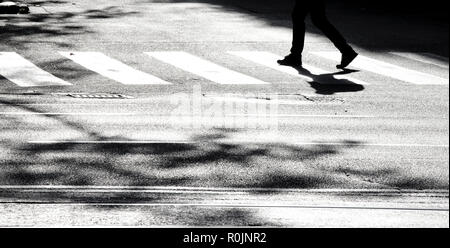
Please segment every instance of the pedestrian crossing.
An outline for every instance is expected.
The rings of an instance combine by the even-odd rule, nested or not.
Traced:
[[[154,52],[150,53],[146,53],[148,55],[164,62],[172,65],[191,73],[202,77],[219,84],[231,84],[235,85],[246,84],[268,84],[268,83],[234,71],[228,69],[213,63],[190,54],[185,52]]]
[[[237,71],[230,69],[218,62],[211,61],[184,51],[155,51],[144,53],[148,59],[153,59],[172,67],[180,69],[186,73],[198,76],[214,84],[223,85],[265,85],[276,84],[276,82],[270,82],[262,76],[248,76],[242,68]],[[96,73],[101,76],[123,85],[165,85],[169,86],[175,84],[170,80],[161,78],[153,75],[149,72],[144,72],[136,69],[131,66],[100,52],[58,52],[55,56],[61,56],[85,69]],[[358,74],[342,74],[335,70],[324,69],[320,66],[307,63],[303,65],[304,70],[278,65],[277,61],[283,57],[267,51],[224,51],[224,54],[231,56],[236,59],[237,63],[250,63],[256,66],[262,66],[307,82],[316,82],[321,83],[322,78],[329,77],[354,84],[367,85],[381,83],[378,81],[373,82],[354,77]],[[0,75],[11,83],[19,87],[68,86],[76,84],[76,82],[67,82],[44,70],[19,54],[14,52],[0,52]],[[368,73],[372,75],[380,75],[413,85],[448,85],[450,79],[411,69],[364,55],[360,55],[350,66],[361,69],[361,73]],[[403,58],[445,69],[445,62],[438,63],[435,59],[431,60],[423,55],[398,54]],[[340,54],[336,52],[311,52],[310,55],[330,61],[339,62]],[[4,80],[0,80],[1,87]],[[147,71],[152,71],[150,67]]]
[[[54,85],[65,86],[71,85],[71,84],[60,79],[41,69],[29,61],[22,57],[16,53],[12,52],[0,52],[0,75],[4,77],[17,85],[21,87],[25,87],[54,86]]]
[[[360,68],[360,69],[382,75],[388,75],[393,78],[401,81],[408,82],[413,84],[422,85],[445,85],[449,83],[449,80],[443,78],[413,70],[408,69],[395,65],[384,62],[360,55],[352,62],[352,66]],[[314,52],[313,54],[336,62],[340,62],[340,54],[336,52]]]
[[[282,57],[268,52],[228,52],[231,54],[253,62],[276,70],[282,72],[289,74],[293,76],[301,78],[307,81],[315,81],[314,76],[325,75],[329,74],[336,79],[343,79],[348,80],[354,83],[364,85],[369,85],[369,83],[363,81],[355,78],[344,75],[333,75],[333,73],[305,63],[301,66],[312,74],[312,76],[304,75],[298,70],[292,67],[282,66],[277,63],[277,59],[278,60],[282,59]]]
[[[409,59],[414,60],[423,64],[428,64],[434,66],[440,67],[444,69],[449,69],[449,62],[448,58],[446,58],[439,56],[427,53],[421,53],[415,54],[415,53],[395,52],[391,52],[391,54]]]
[[[132,68],[126,65],[121,62],[111,58],[101,53],[97,52],[60,52],[60,54],[69,59],[81,65],[86,68],[91,70],[110,79],[118,82],[125,85],[137,85],[172,84],[156,77]]]

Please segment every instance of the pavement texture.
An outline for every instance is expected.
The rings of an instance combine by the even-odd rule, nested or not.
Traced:
[[[204,226],[223,227],[261,226],[268,227],[335,227],[340,228],[369,227],[442,228],[447,226],[441,219],[448,217],[448,193],[443,191],[405,191],[401,192],[394,190],[329,190],[267,189],[176,187],[69,187],[65,186],[57,187],[22,187],[2,187],[0,211],[10,213],[0,216],[0,224],[12,226],[53,227],[82,227],[89,226],[112,227],[162,227]]]
[[[309,23],[304,61],[331,74],[299,73],[314,80],[307,80],[238,58],[227,51],[262,51],[282,56],[289,52],[291,37],[290,9],[293,1],[201,1],[78,0],[74,1],[21,1],[31,6],[29,15],[0,15],[0,52],[16,53],[47,72],[71,84],[66,86],[20,87],[4,76],[0,78],[0,186],[0,226],[216,226],[383,227],[448,227],[449,130],[448,53],[448,23],[440,12],[415,8],[386,11],[367,4],[331,1],[328,6],[329,16],[359,53],[372,59],[447,80],[446,85],[413,84],[385,74],[354,67],[340,75],[368,84],[343,82],[337,79],[336,62],[324,59],[313,53],[336,51],[331,43]],[[217,83],[150,57],[146,54],[157,51],[183,51],[268,83],[264,85],[226,85]],[[64,56],[59,52],[100,52],[125,64],[171,83],[167,85],[124,85],[83,67]],[[130,98],[96,99],[98,94],[120,94]],[[263,106],[267,112],[256,112],[248,106]],[[95,97],[81,99],[76,94]]]

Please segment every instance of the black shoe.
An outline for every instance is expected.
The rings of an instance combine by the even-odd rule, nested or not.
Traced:
[[[287,56],[284,59],[276,61],[281,65],[286,66],[301,67],[302,65],[302,60],[301,56],[298,56],[291,54]]]
[[[349,66],[352,61],[353,63],[353,61],[358,55],[359,54],[354,51],[350,51],[350,52],[343,53],[342,56],[341,64],[336,66],[339,69],[344,69],[348,66]]]

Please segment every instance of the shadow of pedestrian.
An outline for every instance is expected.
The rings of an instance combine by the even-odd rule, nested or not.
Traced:
[[[366,88],[362,85],[353,82],[348,79],[340,79],[335,76],[344,75],[356,72],[359,72],[356,70],[351,70],[347,69],[343,71],[334,73],[330,73],[317,75],[310,72],[309,70],[302,67],[296,67],[295,69],[303,76],[309,77],[313,80],[309,82],[310,86],[315,89],[317,94],[328,95],[332,95],[336,93],[343,92],[357,92],[362,91]]]

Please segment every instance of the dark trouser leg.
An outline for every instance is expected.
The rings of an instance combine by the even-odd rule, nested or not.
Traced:
[[[306,30],[305,29],[305,19],[308,12],[308,4],[301,0],[297,0],[292,14],[293,28],[293,40],[292,44],[291,53],[292,54],[296,56],[301,57],[304,48],[305,34]]]
[[[325,9],[325,4],[323,0],[317,0],[311,3],[311,9],[310,11],[313,24],[317,27],[324,33],[326,37],[330,39],[335,46],[341,53],[352,52],[353,50],[348,44],[345,39],[338,31],[329,21],[326,16]]]

